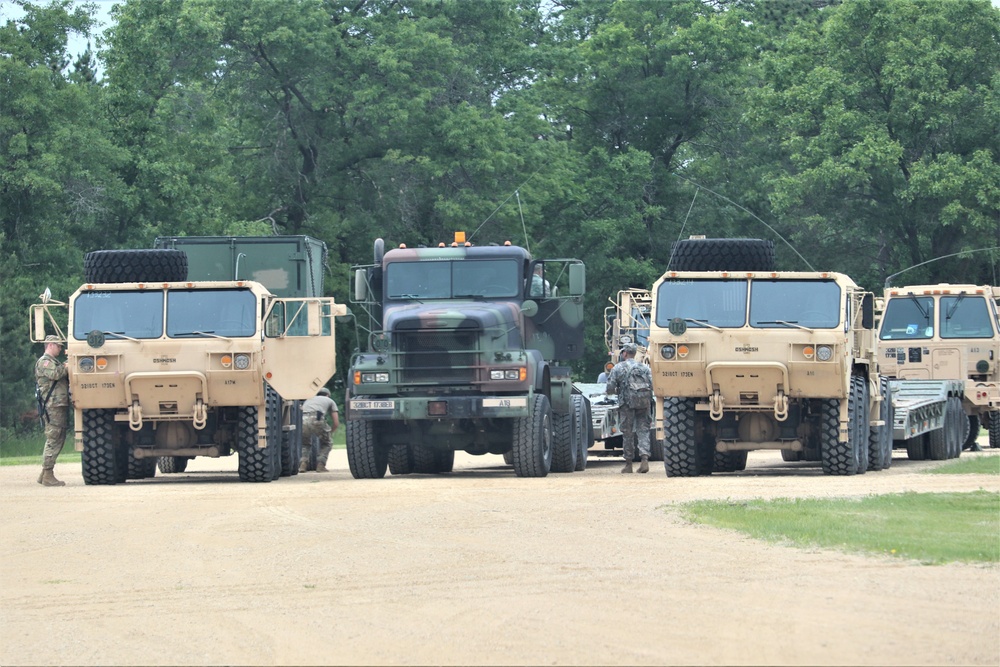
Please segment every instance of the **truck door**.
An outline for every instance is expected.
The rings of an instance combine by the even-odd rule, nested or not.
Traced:
[[[332,298],[275,298],[268,304],[264,316],[262,360],[262,373],[269,384],[286,400],[300,400],[312,397],[335,373],[336,349],[334,338],[334,316],[346,315],[346,306],[334,303]]]

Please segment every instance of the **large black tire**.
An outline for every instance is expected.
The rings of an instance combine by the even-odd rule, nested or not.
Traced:
[[[419,443],[415,443],[409,446],[412,464],[412,472],[419,474],[435,474],[437,471],[436,451],[432,448]]]
[[[576,464],[575,471],[584,471],[587,466],[588,453],[593,444],[593,431],[589,403],[582,395],[573,395],[570,400],[575,404],[573,409],[576,416],[575,421],[574,428],[578,429],[578,443],[579,449]]]
[[[435,468],[437,473],[449,473],[453,471],[455,451],[448,449],[449,450],[440,449],[435,451]]]
[[[680,397],[664,397],[663,417],[665,434],[663,451],[665,472],[668,477],[692,477],[704,473],[700,464],[700,443],[696,441],[695,422],[695,402],[691,399]]]
[[[914,460],[918,461],[927,459],[926,434],[922,434],[906,439],[906,445],[907,455],[909,460]]]
[[[366,420],[347,420],[346,429],[346,445],[349,467],[353,477],[357,479],[369,479],[384,478],[388,462],[388,448],[381,445],[378,441],[376,428],[373,422]]]
[[[150,478],[155,476],[157,467],[157,459],[152,457],[146,458],[136,458],[134,455],[134,448],[129,448],[127,454],[127,473],[126,478],[136,480]]]
[[[678,271],[773,271],[775,267],[774,246],[772,241],[757,239],[736,238],[732,239],[687,239],[674,242],[667,270]]]
[[[83,449],[81,456],[83,478],[86,485],[112,485],[118,483],[127,471],[119,471],[121,460],[117,447],[113,409],[84,409],[83,414]]]
[[[167,474],[174,473],[181,473],[185,471],[189,458],[187,457],[169,457],[166,456],[158,458],[157,465],[161,473]]]
[[[552,440],[552,456],[551,471],[555,473],[566,473],[575,471],[579,454],[579,432],[576,426],[577,419],[574,410],[574,405],[571,400],[569,412],[563,413],[552,412],[553,433]]]
[[[878,471],[890,468],[892,458],[893,412],[887,378],[882,377],[880,381],[880,395],[882,400],[880,406],[880,419],[884,425],[880,427],[869,427],[869,466],[871,470]]]
[[[187,279],[188,267],[187,255],[184,251],[173,249],[130,249],[128,250],[100,250],[87,253],[84,259],[85,282],[94,283],[165,282],[183,281]]]
[[[238,409],[237,437],[238,465],[239,477],[241,481],[246,482],[264,483],[272,481],[276,477],[275,460],[271,446],[261,449],[258,444],[257,413],[259,409],[255,406],[245,406]]]
[[[298,474],[299,465],[301,457],[302,420],[301,401],[295,401],[290,404],[289,413],[289,430],[283,430],[282,436],[281,465],[281,476],[293,476]]]
[[[552,422],[549,398],[543,394],[535,394],[528,416],[514,419],[512,450],[514,472],[519,477],[545,477],[550,472],[552,461]]]
[[[931,431],[926,434],[926,455],[929,460],[945,460],[951,458],[951,453],[949,443],[949,433],[953,428],[951,412],[946,402],[943,424],[941,428]]]
[[[969,415],[967,419],[968,425],[968,432],[963,443],[963,450],[971,449],[976,444],[981,428],[980,420],[978,415]]]
[[[852,380],[852,386],[857,396],[856,401],[857,406],[855,420],[855,425],[857,442],[856,449],[858,460],[857,474],[865,474],[869,467],[870,406],[869,386],[867,379],[860,375],[853,375]]]
[[[802,453],[803,452],[789,449],[782,449],[781,452],[782,460],[786,462],[796,462],[802,460]]]
[[[406,475],[414,472],[414,467],[413,458],[409,446],[404,444],[394,445],[389,449],[387,463],[389,472],[393,475]]]
[[[822,468],[824,473],[830,475],[857,475],[859,461],[857,451],[858,444],[856,436],[857,410],[857,393],[852,391],[849,398],[849,433],[848,442],[839,442],[839,425],[840,403],[838,399],[823,399],[820,403],[818,423]]]
[[[508,451],[503,453],[503,459],[506,465],[513,465],[513,455],[512,451]]]
[[[994,411],[989,413],[988,436],[989,448],[1000,448],[1000,412]]]
[[[967,430],[969,427],[969,423],[962,406],[961,398],[953,396],[949,398],[948,403],[949,416],[951,423],[948,435],[949,439],[949,458],[959,458],[961,454],[964,443],[968,435]]]
[[[713,468],[713,472],[733,472],[745,470],[748,453],[745,449],[741,451],[714,452]]]

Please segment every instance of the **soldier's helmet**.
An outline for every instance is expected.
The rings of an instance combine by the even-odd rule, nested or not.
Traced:
[[[61,345],[63,344],[60,338],[54,335],[50,334],[45,336],[44,341],[45,344],[55,343],[56,344]]]
[[[636,346],[630,343],[622,347],[622,354],[635,355],[637,351]]]
[[[332,393],[325,387],[323,387],[318,390],[317,395],[321,395],[329,397]]]

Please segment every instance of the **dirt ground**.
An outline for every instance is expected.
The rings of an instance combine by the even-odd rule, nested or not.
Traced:
[[[676,503],[699,498],[847,496],[909,491],[1000,490],[1000,476],[919,474],[935,462],[910,462],[898,451],[891,470],[851,478],[825,477],[814,464],[784,463],[776,453],[752,453],[745,473],[686,479],[666,478],[660,463],[648,475],[619,475],[620,461],[592,459],[586,472],[519,480],[498,456],[457,456],[454,474],[353,481],[342,449],[331,457],[332,474],[309,473],[263,485],[238,483],[235,457],[191,461],[188,472],[109,487],[86,487],[77,463],[56,466],[66,488],[40,488],[33,467],[0,467],[0,664],[153,665],[526,664],[999,665],[1000,661],[1000,566],[958,564],[931,567],[916,562],[762,543],[735,533],[689,524],[677,516]],[[999,450],[973,455],[1000,456]]]

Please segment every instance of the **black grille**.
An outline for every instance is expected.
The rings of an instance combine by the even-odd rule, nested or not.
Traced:
[[[477,332],[466,330],[449,330],[445,331],[426,331],[397,333],[394,337],[397,357],[401,362],[401,383],[463,384],[470,384],[476,381],[477,339]]]

